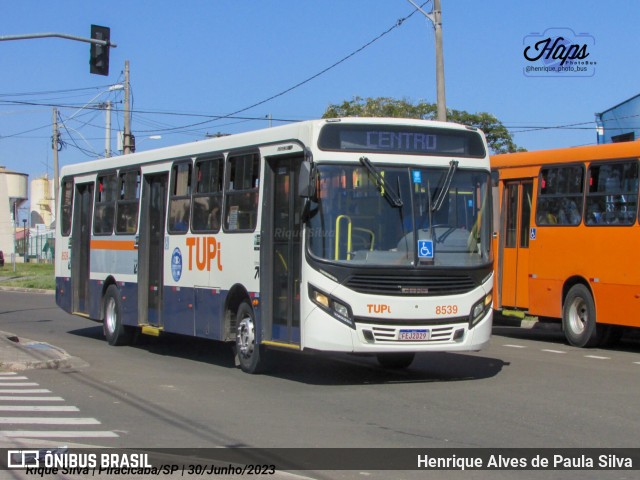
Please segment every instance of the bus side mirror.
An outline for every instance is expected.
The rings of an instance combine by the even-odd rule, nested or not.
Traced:
[[[298,184],[298,193],[300,197],[314,200],[316,192],[315,193],[316,179],[316,171],[310,162],[305,161],[301,163]]]

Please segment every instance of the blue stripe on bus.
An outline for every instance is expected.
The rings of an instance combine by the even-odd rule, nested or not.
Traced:
[[[228,290],[208,288],[194,288],[165,286],[163,290],[163,330],[167,332],[218,340],[222,340],[224,333],[224,311]],[[131,282],[121,282],[117,284],[120,293],[123,325],[138,326],[138,284]],[[101,309],[104,281],[90,280],[89,289],[89,317],[94,320],[100,320],[102,314]],[[70,279],[63,277],[56,277],[56,302],[59,307],[72,314],[72,303],[73,293]],[[299,328],[293,328],[293,342],[299,342],[300,335]],[[260,309],[255,309],[256,322],[260,322]],[[253,296],[258,297],[258,293],[252,292]]]

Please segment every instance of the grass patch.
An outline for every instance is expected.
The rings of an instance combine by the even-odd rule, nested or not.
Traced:
[[[54,264],[24,263],[16,263],[16,272],[13,271],[13,265],[6,262],[4,267],[0,267],[0,277],[8,279],[0,281],[0,286],[7,286],[25,288],[35,288],[40,289],[55,290]]]

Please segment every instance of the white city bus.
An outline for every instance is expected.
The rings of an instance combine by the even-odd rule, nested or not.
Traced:
[[[489,342],[492,323],[491,195],[489,159],[484,134],[475,128],[423,120],[346,118],[304,122],[64,167],[61,174],[56,256],[56,302],[64,310],[103,323],[106,338],[112,346],[129,343],[136,329],[151,336],[166,332],[236,343],[237,361],[243,370],[253,373],[264,367],[269,348],[375,354],[383,367],[407,367],[417,352],[479,350]]]

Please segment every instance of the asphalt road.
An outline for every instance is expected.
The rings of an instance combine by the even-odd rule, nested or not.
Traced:
[[[77,407],[76,417],[92,423],[53,425],[0,425],[0,430],[56,430],[64,432],[57,440],[110,447],[271,447],[498,448],[507,447],[530,448],[638,447],[640,382],[640,343],[624,339],[618,348],[585,350],[568,346],[558,330],[495,327],[491,346],[482,352],[463,354],[421,354],[407,371],[382,370],[373,358],[344,355],[316,355],[276,352],[277,364],[268,375],[251,376],[235,368],[230,348],[223,344],[175,336],[146,338],[131,347],[110,347],[103,339],[101,325],[65,313],[56,307],[53,296],[26,293],[0,292],[0,330],[58,346],[82,361],[72,368],[24,371],[30,381],[64,398],[64,405]],[[548,472],[468,472],[393,472],[304,472],[314,478],[632,478],[637,472]],[[96,437],[73,438],[73,431],[105,432]]]

